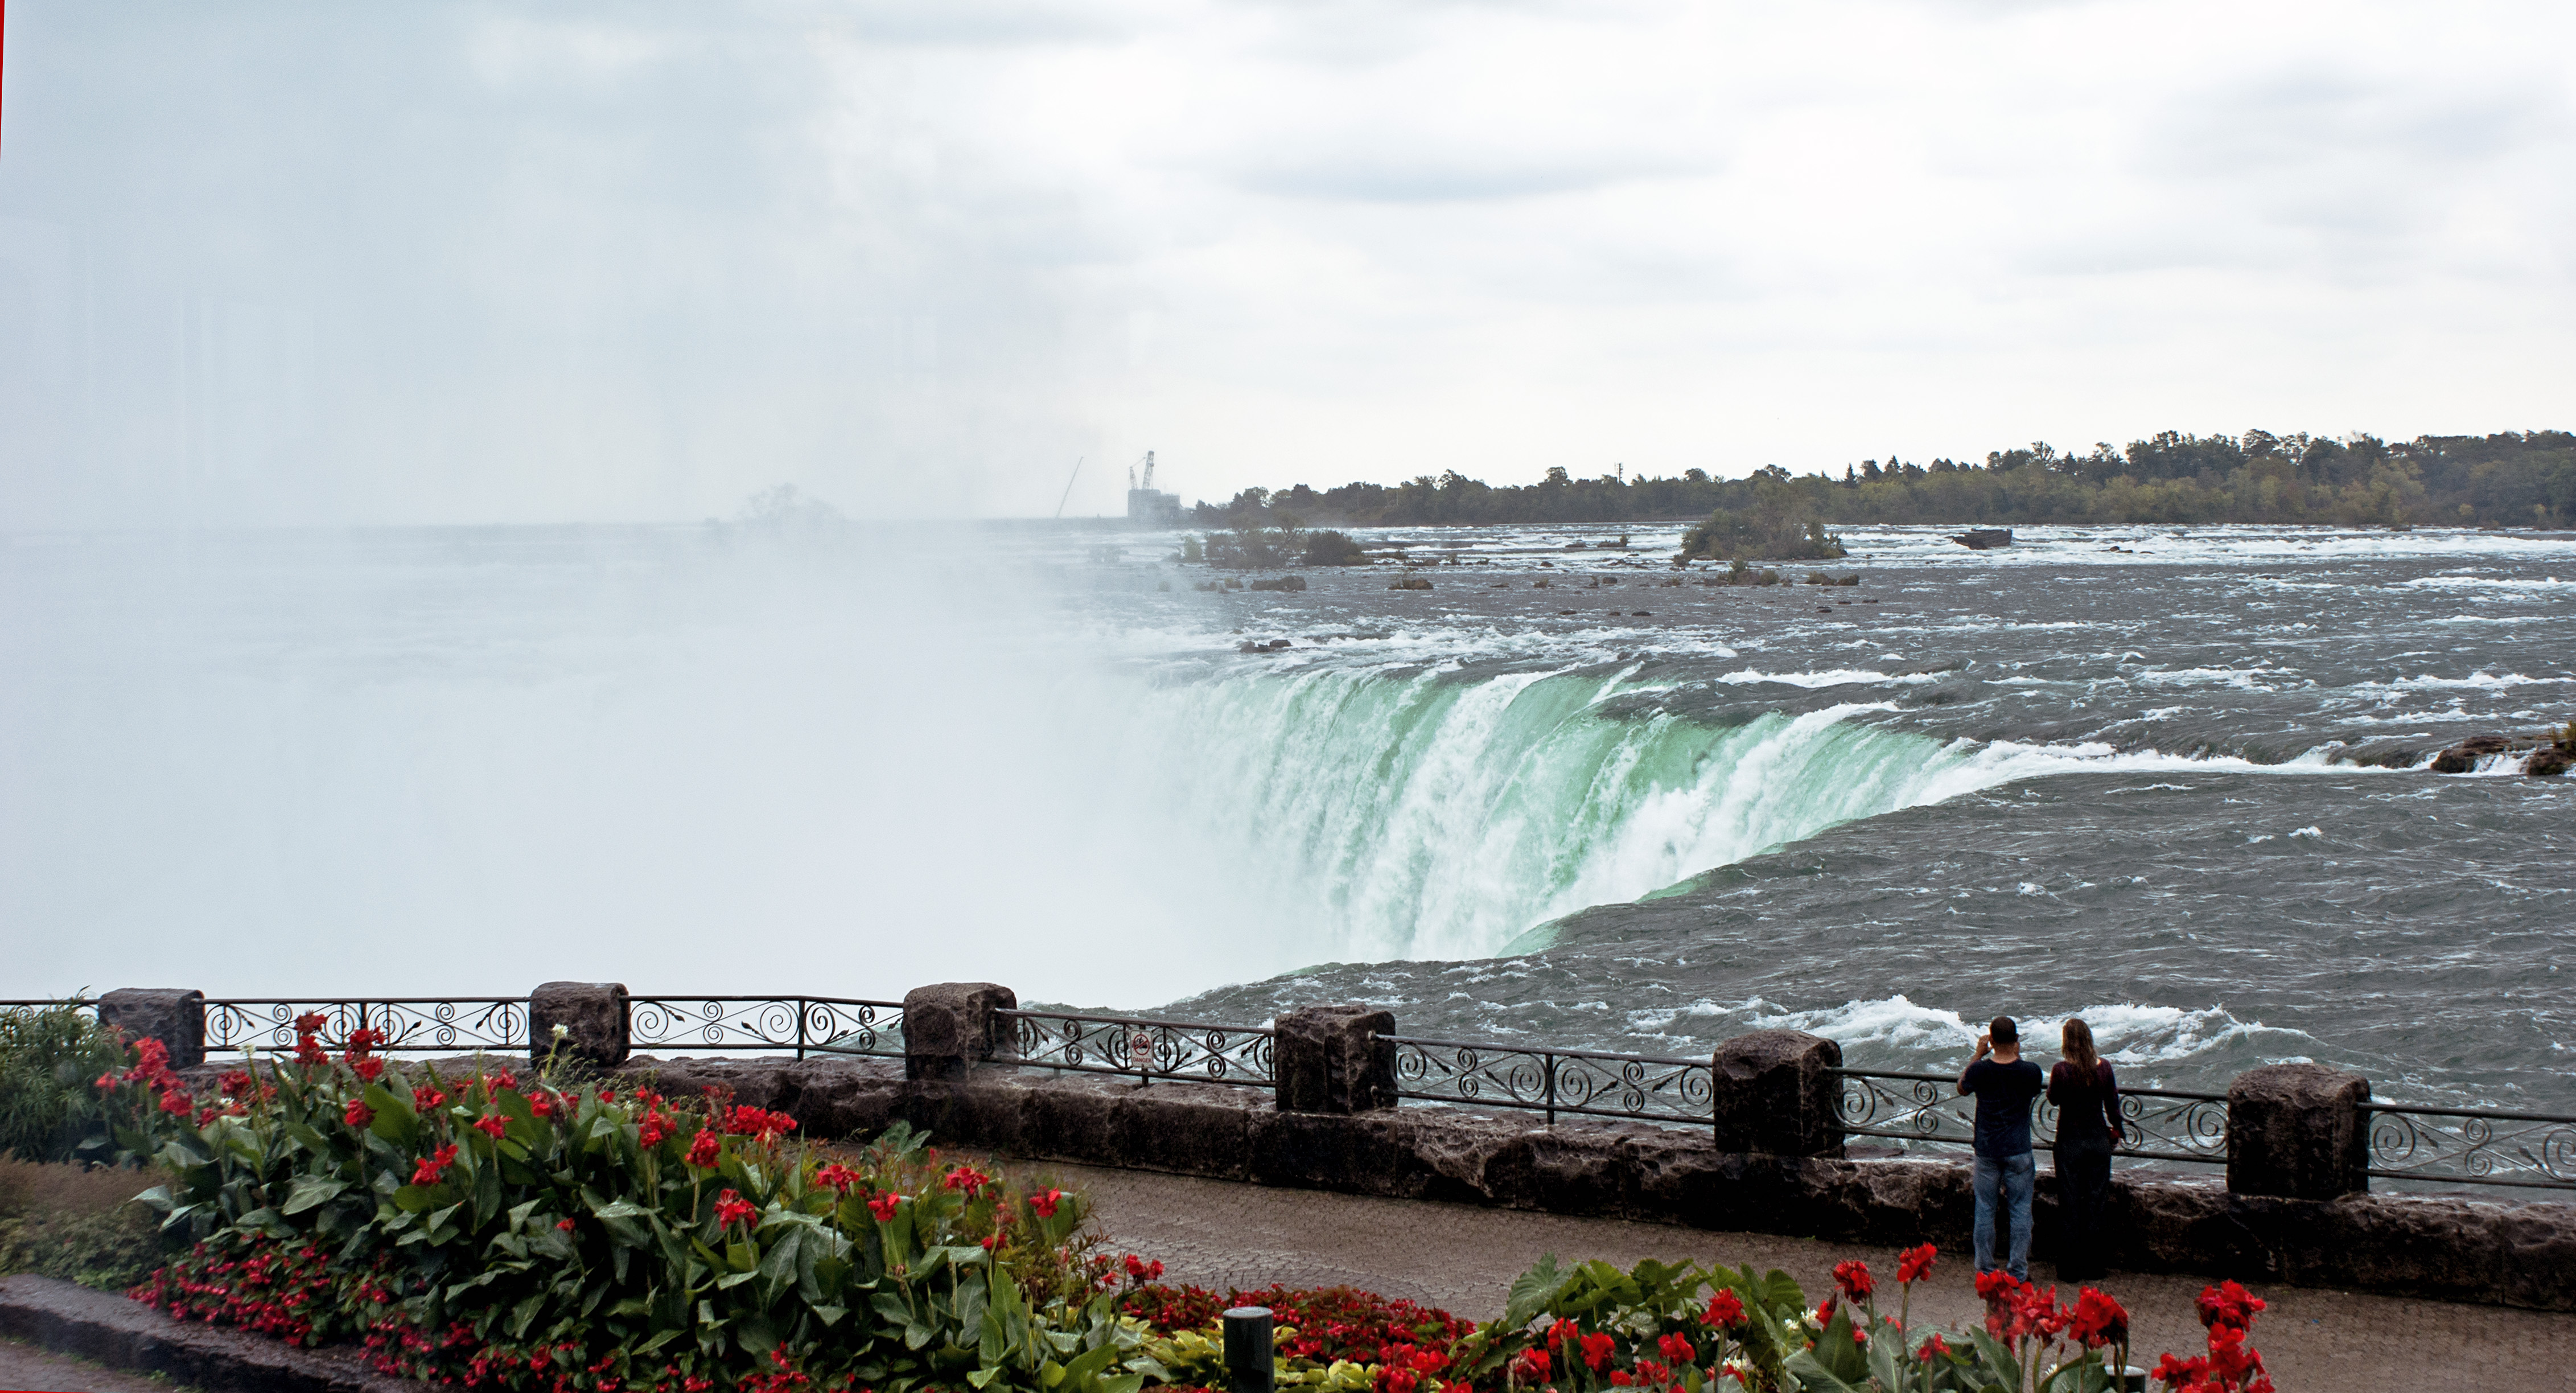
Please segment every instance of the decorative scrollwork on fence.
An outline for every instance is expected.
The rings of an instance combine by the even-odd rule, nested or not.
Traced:
[[[1126,1075],[1144,1082],[1161,1079],[1267,1086],[1274,1084],[1273,1032],[1267,1028],[1138,1018],[1027,1011],[998,1012],[1011,1023],[1018,1065],[1074,1071]]]
[[[1663,1122],[1706,1123],[1713,1118],[1713,1083],[1710,1061],[1386,1036],[1394,1046],[1398,1097],[1457,1104],[1541,1111],[1552,1121],[1559,1112]]]
[[[808,997],[713,997],[643,996],[629,998],[629,1043],[635,1050],[714,1051],[794,1051],[800,1059],[809,1053],[901,1057],[900,1002]]]
[[[1912,1145],[1973,1145],[1974,1099],[1956,1094],[1954,1079],[1940,1075],[1838,1069],[1843,1084],[1837,1107],[1847,1135],[1877,1137]],[[2224,1095],[2148,1089],[2122,1090],[2120,1101],[2125,1137],[2114,1154],[2144,1160],[2222,1164],[2226,1157],[2227,1109]],[[2054,1146],[2060,1110],[2043,1099],[2035,1107],[2032,1128],[2034,1147]]]
[[[321,1039],[334,1046],[362,1027],[383,1033],[379,1053],[490,1051],[525,1052],[529,1046],[525,998],[467,998],[463,999],[342,1000],[314,1002],[266,999],[209,1000],[204,1003],[204,1046],[210,1052],[255,1048],[282,1051],[296,1047],[295,1020],[310,1013],[323,1016]]]
[[[2370,1175],[2405,1180],[2576,1190],[2576,1117],[2490,1111],[2417,1108],[2370,1104]]]

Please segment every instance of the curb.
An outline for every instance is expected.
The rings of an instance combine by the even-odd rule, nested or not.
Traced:
[[[121,1370],[158,1374],[211,1393],[429,1393],[429,1384],[377,1375],[354,1349],[306,1350],[238,1330],[179,1321],[130,1299],[46,1277],[19,1275],[0,1279],[0,1334]]]

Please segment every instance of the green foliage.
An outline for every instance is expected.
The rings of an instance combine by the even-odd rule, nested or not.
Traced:
[[[1308,535],[1303,555],[1304,562],[1311,566],[1335,566],[1364,565],[1368,561],[1363,548],[1345,533],[1333,530],[1319,530]]]
[[[1307,543],[1304,535],[1292,526],[1272,528],[1246,524],[1226,533],[1213,534],[1206,541],[1205,556],[1209,564],[1224,569],[1267,569],[1283,567],[1302,555]]]
[[[772,1368],[896,1393],[936,1385],[1068,1393],[1136,1393],[1148,1366],[1075,1238],[1086,1209],[1077,1195],[1026,1195],[965,1165],[945,1166],[900,1125],[857,1156],[833,1160],[784,1139],[793,1119],[713,1098],[687,1101],[527,1084],[499,1068],[451,1081],[425,1071],[405,1082],[359,1052],[341,1063],[280,1065],[262,1082],[236,1074],[229,1104],[196,1125],[171,1125],[158,1154],[174,1181],[150,1196],[170,1233],[197,1236],[202,1246],[154,1287],[155,1304],[319,1341],[366,1332],[384,1371],[445,1378],[488,1365],[503,1387],[547,1386],[554,1370],[595,1367],[640,1390],[710,1378],[746,1386]],[[329,1289],[290,1316],[243,1285],[306,1254],[329,1256],[308,1280]]]
[[[163,1261],[163,1247],[153,1213],[134,1199],[137,1193],[160,1177],[134,1170],[93,1167],[75,1163],[33,1163],[0,1156],[0,1274],[27,1273],[55,1277],[106,1290],[123,1290],[146,1278]]]
[[[119,1121],[132,1122],[125,1110],[91,1086],[99,1075],[128,1066],[130,1053],[118,1037],[76,1006],[55,1006],[0,1009],[0,1150],[27,1160],[110,1159],[112,1127]]]
[[[1356,482],[1336,488],[1246,489],[1224,506],[1199,503],[1194,516],[1202,526],[1260,527],[1304,517],[1351,525],[1542,523],[1573,524],[1704,517],[1716,511],[1750,515],[1779,506],[1783,489],[1803,499],[1818,523],[2178,523],[2268,522],[2398,526],[2415,524],[2566,527],[2576,524],[2576,432],[2546,431],[2427,437],[2392,444],[2364,434],[2341,439],[2253,430],[2239,436],[2162,433],[2120,448],[2104,443],[2081,455],[2045,444],[1990,452],[1983,462],[1868,460],[1833,477],[1767,466],[1741,479],[1715,479],[1695,468],[1676,478],[1576,477],[1557,467],[1536,485],[1496,487],[1454,471],[1393,486]]]

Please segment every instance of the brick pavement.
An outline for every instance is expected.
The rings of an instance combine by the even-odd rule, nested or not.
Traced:
[[[1814,1297],[1829,1289],[1832,1264],[1858,1255],[1892,1283],[1894,1251],[1769,1235],[1718,1233],[1648,1224],[1332,1194],[1141,1172],[1045,1163],[1014,1167],[1083,1188],[1095,1202],[1098,1223],[1120,1246],[1166,1262],[1167,1279],[1215,1288],[1347,1284],[1431,1303],[1478,1320],[1498,1315],[1510,1281],[1548,1251],[1565,1260],[1604,1258],[1624,1267],[1648,1257],[1784,1269]],[[2251,1283],[2271,1306],[2255,1327],[2255,1342],[2283,1393],[2402,1387],[2416,1393],[2568,1393],[2576,1388],[2576,1316]],[[2099,1284],[2131,1310],[2137,1343],[2133,1362],[2150,1368],[2160,1351],[2195,1352],[2203,1346],[2192,1304],[2204,1278],[2115,1272]],[[1950,1327],[1981,1316],[1965,1254],[1945,1254],[1931,1279],[1917,1288],[1915,1318]],[[2034,1264],[2034,1279],[2053,1280],[2045,1264]]]

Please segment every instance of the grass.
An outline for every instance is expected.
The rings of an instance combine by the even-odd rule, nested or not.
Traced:
[[[0,1275],[27,1273],[60,1278],[97,1289],[120,1292],[140,1282],[162,1265],[163,1253],[156,1215],[132,1197],[166,1179],[158,1171],[123,1168],[84,1168],[76,1164],[28,1162],[0,1154]]]

